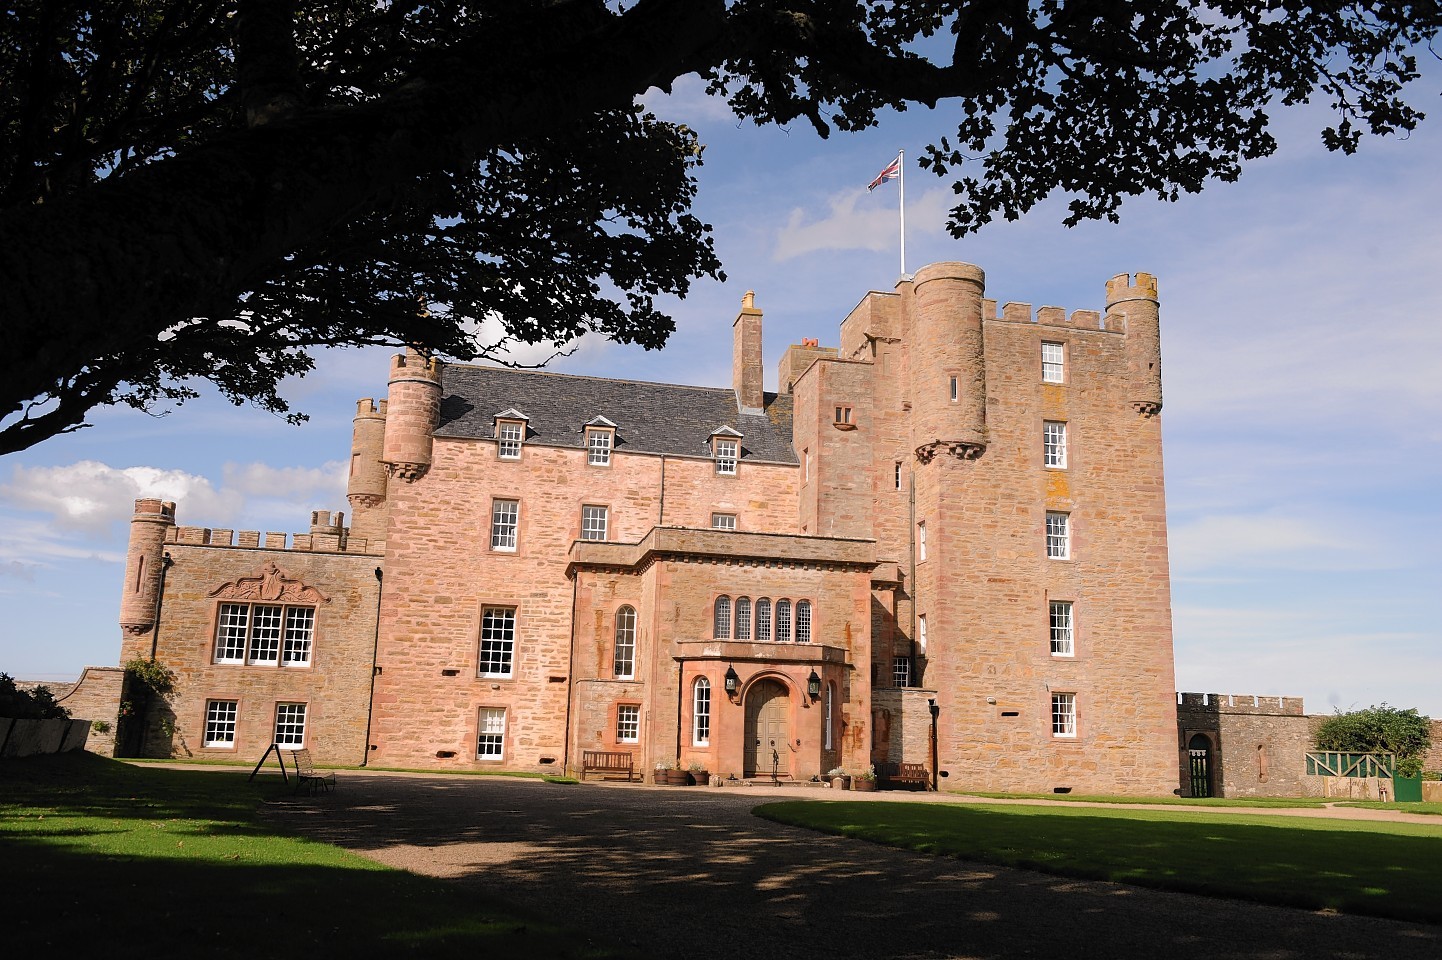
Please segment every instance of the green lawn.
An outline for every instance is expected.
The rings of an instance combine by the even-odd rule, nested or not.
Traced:
[[[1442,924],[1442,826],[1279,816],[1056,806],[864,802],[793,801],[764,804],[755,813],[779,822],[945,856],[1032,869],[1065,876],[1098,879],[1296,907],[1321,908]]]
[[[1323,806],[1330,801],[1324,798],[1185,798],[1173,796],[1147,797],[1142,796],[1084,795],[1046,793],[995,793],[966,791],[957,795],[995,799],[1032,799],[1063,802],[1079,802],[1127,805],[1159,805],[1225,807],[1288,808]]]
[[[0,897],[7,919],[0,940],[9,956],[38,956],[72,951],[79,945],[111,957],[203,956],[216,958],[308,955],[463,958],[602,957],[620,954],[513,906],[486,900],[461,886],[386,868],[331,845],[295,838],[264,822],[258,812],[263,803],[293,800],[274,773],[249,784],[245,773],[137,768],[84,753],[0,761]],[[297,800],[323,810],[334,796]]]
[[[1431,815],[1442,815],[1442,802],[1409,802],[1399,803],[1394,801],[1385,803],[1377,801],[1344,801],[1337,802],[1337,806],[1387,810],[1404,813]]]

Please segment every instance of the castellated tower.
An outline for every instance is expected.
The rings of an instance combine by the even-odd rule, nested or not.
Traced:
[[[733,384],[739,411],[746,414],[759,414],[763,412],[762,312],[754,305],[754,292],[748,290],[743,298],[741,309],[733,325]]]
[[[385,535],[385,509],[387,482],[387,469],[384,456],[387,402],[366,398],[358,401],[353,427],[350,469],[346,494],[351,508],[351,536],[367,540],[383,540]]]
[[[119,623],[126,637],[127,656],[134,652],[128,648],[132,639],[142,636],[153,628],[164,560],[164,544],[168,531],[175,523],[175,503],[156,499],[137,499],[131,524],[120,610]]]
[[[1129,274],[1119,274],[1106,284],[1106,309],[1109,321],[1114,315],[1122,316],[1126,337],[1126,353],[1131,404],[1137,411],[1148,417],[1155,416],[1162,408],[1158,289],[1156,278],[1152,274],[1136,273],[1134,285]]]
[[[435,358],[428,358],[409,347],[405,354],[392,357],[385,417],[383,457],[391,476],[410,483],[425,475],[431,465],[433,446],[433,432],[438,422],[442,392],[443,363]]]
[[[913,314],[911,364],[912,442],[917,458],[925,464],[938,454],[948,454],[964,460],[980,457],[987,445],[986,412],[986,382],[982,314],[985,277],[980,267],[960,262],[944,262],[923,267],[912,280]]]

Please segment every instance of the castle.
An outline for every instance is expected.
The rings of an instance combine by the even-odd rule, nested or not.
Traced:
[[[807,340],[781,355],[776,394],[763,391],[762,314],[748,292],[734,323],[733,387],[700,388],[443,363],[412,352],[393,358],[385,401],[360,400],[354,423],[346,516],[316,511],[308,533],[292,535],[178,526],[173,503],[137,501],[121,598],[122,660],[153,656],[177,674],[177,694],[129,738],[130,752],[257,759],[272,744],[309,747],[318,761],[396,767],[576,772],[584,751],[629,752],[637,769],[691,762],[719,776],[808,778],[840,766],[854,773],[880,762],[921,762],[944,788],[1166,794],[1176,787],[1178,762],[1160,418],[1161,398],[1157,284],[1147,273],[1108,281],[1105,313],[990,301],[979,267],[939,262],[860,302],[841,323],[839,348]]]

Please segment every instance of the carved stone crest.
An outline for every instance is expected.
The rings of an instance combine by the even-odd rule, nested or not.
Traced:
[[[210,592],[209,597],[217,599],[318,604],[329,602],[329,598],[316,588],[297,578],[290,578],[272,561],[268,561],[255,576],[239,578],[224,584]]]

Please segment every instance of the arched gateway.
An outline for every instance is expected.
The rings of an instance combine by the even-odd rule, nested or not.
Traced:
[[[746,697],[745,730],[746,737],[744,775],[748,777],[769,775],[772,770],[774,749],[780,760],[780,772],[789,773],[788,748],[790,701],[787,689],[782,683],[772,679],[762,679],[752,686]]]

